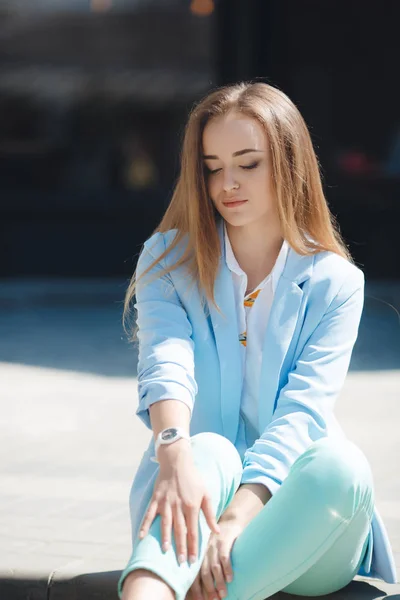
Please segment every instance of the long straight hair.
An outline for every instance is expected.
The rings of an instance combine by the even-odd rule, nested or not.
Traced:
[[[341,237],[334,217],[330,211],[323,191],[319,166],[308,129],[303,118],[294,103],[280,90],[266,83],[241,82],[234,85],[222,87],[213,91],[192,108],[185,128],[180,160],[180,173],[169,205],[160,223],[153,233],[177,230],[171,245],[145,270],[144,275],[163,259],[185,238],[185,249],[179,259],[158,275],[170,272],[186,263],[190,274],[207,300],[215,304],[214,285],[217,274],[221,249],[217,226],[217,212],[207,190],[206,172],[202,157],[202,140],[204,128],[210,120],[234,112],[257,120],[266,134],[271,154],[272,184],[276,199],[282,235],[299,255],[315,254],[322,251],[331,251],[351,261],[351,256]],[[124,305],[124,322],[129,313],[131,301],[135,293],[137,279],[135,270],[126,293]]]

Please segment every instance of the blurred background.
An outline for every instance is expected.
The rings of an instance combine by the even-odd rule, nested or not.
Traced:
[[[179,147],[189,107],[212,87],[242,79],[259,78],[284,90],[299,107],[310,129],[323,172],[327,197],[354,255],[369,277],[394,278],[399,274],[396,239],[400,209],[400,88],[395,84],[400,48],[398,30],[400,4],[395,0],[365,5],[362,1],[273,0],[8,0],[0,2],[0,203],[1,276],[69,276],[80,277],[129,276],[134,266],[134,255],[158,223],[169,200],[177,174]]]
[[[136,409],[136,348],[127,342],[121,323],[123,297],[143,242],[157,226],[170,199],[177,176],[183,129],[191,106],[214,87],[240,80],[258,79],[279,87],[295,102],[307,122],[321,166],[326,195],[357,265],[364,270],[367,280],[365,307],[349,376],[337,411],[345,429],[367,454],[375,473],[378,499],[400,564],[399,486],[397,457],[400,380],[400,237],[400,90],[397,79],[400,51],[400,3],[396,0],[369,3],[359,0],[47,0],[0,0],[0,451],[4,454],[0,464],[0,596],[9,600],[22,586],[49,600],[56,585],[60,597],[71,592],[71,572],[76,586],[89,573],[109,573],[97,590],[110,581],[110,597],[114,597],[116,573],[125,566],[130,547],[128,499],[130,484],[150,433],[133,417]],[[85,582],[96,587],[96,576]]]

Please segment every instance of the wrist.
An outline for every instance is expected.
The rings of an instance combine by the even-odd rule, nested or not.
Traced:
[[[183,438],[181,438],[176,441],[170,444],[160,445],[157,451],[157,459],[160,465],[166,463],[170,464],[176,461],[183,456],[186,456],[191,453],[191,445],[190,441]]]
[[[224,522],[228,522],[234,524],[238,524],[242,525],[243,518],[241,518],[240,511],[239,511],[234,508],[228,507],[226,511],[223,513],[218,521],[219,523]]]
[[[263,509],[265,505],[272,496],[268,489],[261,484],[243,484],[240,485],[227,509],[221,517],[220,521],[230,522],[244,527]]]
[[[245,528],[249,520],[243,519],[243,515],[241,516],[235,512],[232,512],[228,510],[218,519],[218,523],[221,527],[226,526],[231,530],[235,530],[240,534]]]

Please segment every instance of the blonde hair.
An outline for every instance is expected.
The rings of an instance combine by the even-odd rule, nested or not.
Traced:
[[[218,88],[210,93],[192,108],[185,129],[181,153],[180,172],[170,203],[159,225],[153,233],[177,229],[174,241],[145,271],[143,276],[165,257],[187,236],[183,255],[158,276],[170,272],[187,263],[190,275],[196,281],[207,299],[215,304],[214,290],[221,250],[217,226],[218,214],[208,194],[204,164],[202,158],[202,138],[205,127],[211,119],[232,113],[240,113],[259,122],[267,135],[271,156],[272,179],[283,237],[296,252],[302,255],[314,254],[323,251],[331,251],[351,261],[351,257],[342,239],[324,196],[318,162],[307,126],[297,107],[281,90],[262,82],[241,82],[234,85]],[[135,293],[136,275],[135,270],[126,293],[124,305],[124,321],[129,312],[130,304]]]

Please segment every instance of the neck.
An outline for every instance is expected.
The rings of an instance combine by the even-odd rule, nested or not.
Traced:
[[[237,261],[240,266],[247,275],[249,279],[255,280],[260,279],[260,281],[270,273],[276,261],[283,242],[283,238],[279,225],[275,222],[266,223],[261,221],[242,226],[235,227],[226,222],[227,231],[232,248]]]

